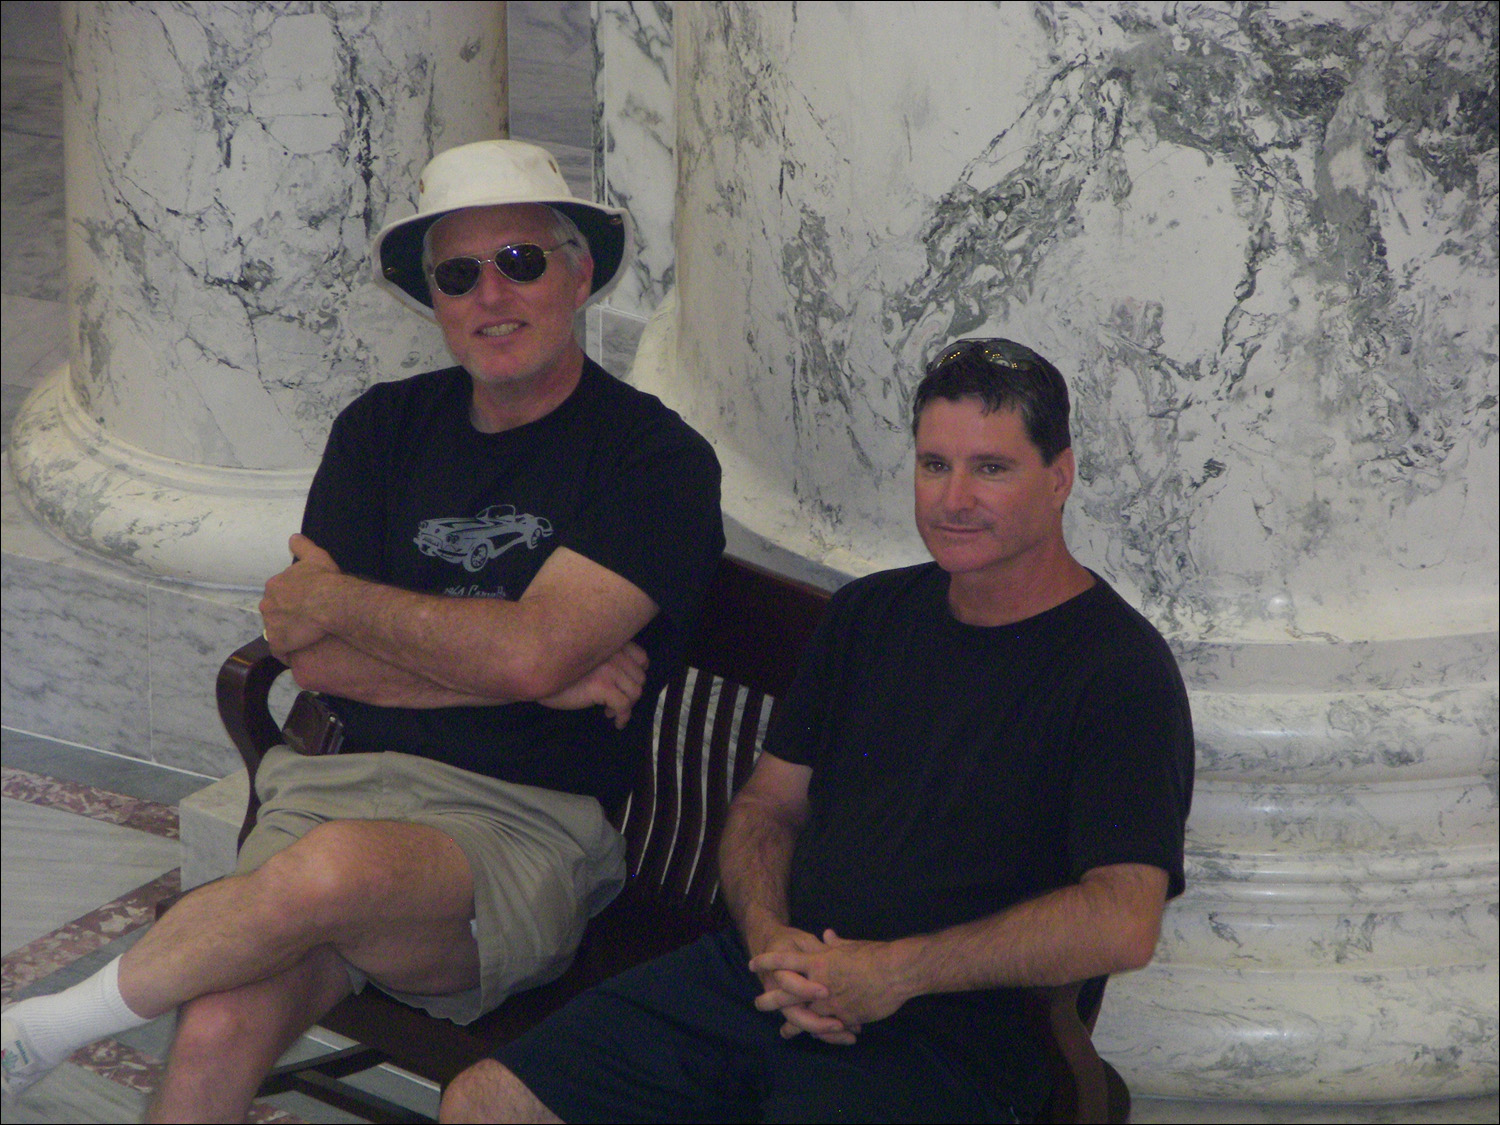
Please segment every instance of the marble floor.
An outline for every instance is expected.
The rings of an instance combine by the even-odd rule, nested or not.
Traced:
[[[210,779],[6,729],[0,730],[0,853],[3,857],[3,1001],[72,984],[124,950],[140,935],[158,898],[175,891],[179,861],[176,802],[207,784]],[[3,432],[6,444],[16,411],[28,391],[67,358],[62,259],[62,46],[55,3],[0,4],[3,39],[3,205],[0,211],[0,356],[3,360]],[[587,3],[510,3],[510,7],[512,134],[546,143],[557,152],[569,181],[580,194],[592,194],[592,57]],[[164,1019],[80,1053],[3,1114],[4,1122],[103,1122],[139,1120],[171,1032],[171,1019]],[[1419,1105],[1286,1106],[1137,1100],[1137,1122],[1479,1122],[1500,1120],[1500,1102],[1490,1099]],[[358,1120],[293,1094],[256,1105],[254,1121],[325,1122]],[[438,1094],[431,1087],[384,1071],[367,1073],[363,1082],[384,1096],[431,1114]],[[347,1044],[317,1029],[293,1051],[310,1054]]]
[[[203,787],[209,779],[5,729],[0,730],[0,866],[4,866],[3,961],[0,990],[4,1003],[72,985],[129,948],[150,922],[157,902],[178,891],[177,801]],[[141,1120],[174,1027],[168,1016],[136,1030],[85,1048],[2,1113],[4,1122],[108,1122]],[[358,1076],[355,1084],[429,1117],[435,1116],[438,1092],[434,1086],[385,1067]],[[293,1092],[257,1103],[250,1120],[261,1122],[352,1122],[361,1120]],[[349,1041],[316,1028],[291,1051],[289,1058],[307,1058],[349,1045]]]

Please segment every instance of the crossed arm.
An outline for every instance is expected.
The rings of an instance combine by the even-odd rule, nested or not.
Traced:
[[[313,540],[298,534],[289,541],[294,562],[268,582],[260,607],[272,651],[289,665],[299,686],[380,705],[427,708],[534,700],[565,709],[601,704],[618,726],[623,726],[645,680],[646,654],[630,640],[658,611],[654,601],[630,581],[564,547],[554,552],[519,599],[461,598],[417,593],[346,575]]]
[[[1154,953],[1166,897],[1167,876],[1164,870],[1144,864],[1109,865],[1087,871],[1080,881],[970,923],[888,942],[847,940],[827,929],[821,937],[791,927],[785,890],[793,845],[807,814],[808,768],[762,754],[754,774],[732,803],[720,857],[724,898],[751,951],[750,967],[765,987],[755,1006],[784,1016],[783,1036],[790,1037],[805,1031],[831,1043],[852,1044],[865,1024],[889,1016],[908,1000],[924,994],[998,987],[1054,985],[1144,966]]]

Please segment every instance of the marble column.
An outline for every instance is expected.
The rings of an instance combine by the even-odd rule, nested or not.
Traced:
[[[1199,787],[1190,826],[1190,891],[1171,905],[1157,962],[1111,983],[1097,1038],[1140,1095],[1345,1102],[1450,1097],[1495,1090],[1497,1059],[1497,287],[1496,8],[1482,5],[916,4],[777,5],[731,2],[672,8],[676,100],[655,114],[601,86],[606,130],[675,119],[675,284],[643,336],[631,379],[669,400],[714,442],[726,467],[725,507],[746,542],[829,581],[923,557],[910,521],[908,403],[924,359],[953,336],[1003,334],[1036,346],[1071,378],[1080,474],[1067,525],[1076,553],[1151,617],[1173,643],[1190,684],[1199,738]],[[650,34],[621,33],[601,73],[655,72],[660,46]],[[619,162],[605,176],[613,199],[651,193],[652,182]],[[629,5],[600,5],[602,26],[626,27]]]
[[[675,247],[673,238],[676,130],[675,105],[676,62],[672,4],[604,0],[593,5],[593,31],[596,65],[594,92],[597,106],[593,156],[594,198],[631,210],[636,248],[629,272],[606,298],[588,310],[592,351],[610,371],[626,378],[647,320],[672,290],[675,278]]]
[[[369,284],[368,241],[389,212],[410,207],[418,171],[436,150],[505,132],[503,3],[370,4],[80,3],[63,5],[68,57],[65,109],[70,363],[30,398],[12,432],[11,457],[22,499],[41,520],[82,548],[144,575],[233,588],[256,588],[284,562],[286,536],[296,529],[311,471],[335,412],[369,384],[447,362],[439,334],[429,322],[400,310]]]

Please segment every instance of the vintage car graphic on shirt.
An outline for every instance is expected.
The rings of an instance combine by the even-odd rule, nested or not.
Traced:
[[[473,517],[451,517],[425,520],[420,523],[414,542],[423,554],[462,564],[470,573],[477,573],[493,558],[520,544],[534,549],[540,540],[552,534],[552,526],[547,519],[517,511],[513,504],[497,504],[486,508]]]

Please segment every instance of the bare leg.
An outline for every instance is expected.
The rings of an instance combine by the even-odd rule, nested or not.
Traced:
[[[348,977],[341,959],[327,946],[311,952],[302,962],[274,977],[230,991],[201,997],[182,1006],[166,1073],[149,1112],[150,1121],[217,1122],[243,1121],[263,1077],[297,1037],[349,993]]]
[[[143,1017],[153,1018],[197,997],[228,991],[287,972],[318,947],[328,945],[370,975],[403,991],[439,994],[472,988],[478,979],[477,949],[468,925],[473,913],[473,879],[461,850],[447,836],[427,826],[383,821],[340,821],[323,824],[249,875],[232,877],[199,889],[179,902],[120,962],[120,991],[129,1007]]]
[[[181,1005],[181,1021],[154,1114],[161,1120],[207,1121],[242,1120],[263,1076],[295,1038],[349,991],[342,958],[397,990],[429,994],[463,992],[478,983],[478,951],[468,923],[473,913],[473,882],[464,854],[446,835],[426,826],[380,821],[339,821],[322,825],[251,874],[224,880],[186,896],[120,961],[120,989],[128,1005],[139,1014],[153,1016]]]
[[[79,1046],[208,995],[233,1008],[223,995],[294,971],[316,950],[343,957],[375,980],[401,991],[425,994],[462,993],[479,983],[478,949],[469,926],[474,910],[473,879],[463,852],[448,836],[428,826],[387,821],[351,820],[321,824],[253,873],[201,888],[183,899],[127,953],[75,988],[12,1006],[4,1013],[6,1100],[39,1079]],[[264,1019],[254,1006],[243,1022],[273,1060],[286,1028],[302,1019],[295,1004],[270,992],[245,994],[271,1006]],[[221,1032],[222,1053],[237,1049],[245,1030]],[[216,1006],[205,1004],[204,1027],[231,1028],[232,1019],[206,1019]],[[200,1060],[199,1069],[218,1065]]]
[[[444,1091],[440,1108],[440,1121],[454,1123],[514,1122],[521,1123],[558,1123],[562,1120],[542,1103],[518,1077],[497,1061],[486,1059],[474,1064],[452,1081]]]

